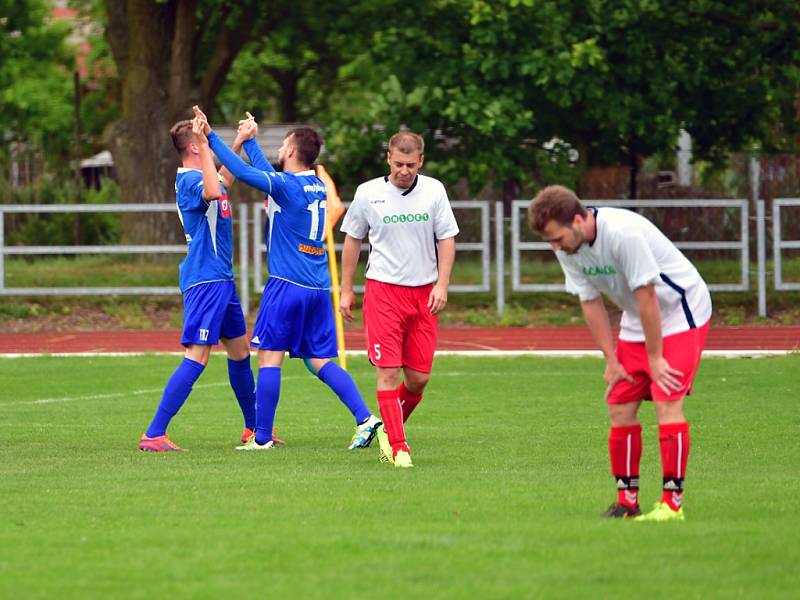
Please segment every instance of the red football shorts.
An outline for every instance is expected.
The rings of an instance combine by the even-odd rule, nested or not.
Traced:
[[[629,375],[633,376],[634,382],[630,383],[624,380],[618,382],[610,393],[607,400],[609,404],[621,404],[643,400],[670,401],[679,400],[690,393],[692,384],[699,365],[701,356],[709,330],[709,322],[703,326],[665,337],[663,341],[663,356],[671,366],[684,374],[679,379],[683,384],[681,390],[666,394],[651,378],[645,342],[635,342],[618,340],[616,351],[618,359]]]
[[[371,363],[379,367],[406,367],[426,374],[431,372],[438,333],[438,315],[431,315],[427,305],[433,284],[416,287],[394,285],[370,279],[366,279],[363,308],[368,356]]]

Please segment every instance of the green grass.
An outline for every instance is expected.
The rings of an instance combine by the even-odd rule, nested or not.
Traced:
[[[439,357],[427,396],[407,428],[417,468],[403,472],[377,462],[377,448],[355,452],[344,450],[351,434],[350,416],[329,391],[295,360],[286,365],[277,425],[288,446],[272,452],[240,454],[233,450],[242,423],[227,383],[224,358],[215,356],[170,430],[172,438],[191,449],[186,454],[152,455],[135,450],[137,439],[151,418],[164,383],[179,360],[177,356],[0,359],[0,433],[0,597],[52,598],[247,597],[302,598],[427,598],[618,597],[627,593],[660,598],[794,598],[800,582],[797,416],[799,355],[771,359],[705,360],[687,410],[693,427],[684,523],[654,524],[604,521],[597,516],[614,497],[606,450],[607,429],[601,382],[603,363],[597,359],[481,358]],[[656,429],[650,405],[644,407],[643,497],[646,506],[658,499],[660,483]],[[364,357],[351,358],[351,371],[372,405],[373,374]]]

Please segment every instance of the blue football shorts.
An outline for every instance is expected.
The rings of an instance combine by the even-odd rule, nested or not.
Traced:
[[[220,339],[233,339],[246,334],[246,324],[234,281],[217,281],[193,286],[184,292],[184,311],[182,343],[185,347],[192,344],[207,345],[217,345]]]
[[[281,279],[269,278],[266,284],[250,344],[259,349],[266,350],[289,351],[291,358],[334,358],[338,355],[335,325],[330,290],[309,288]]]

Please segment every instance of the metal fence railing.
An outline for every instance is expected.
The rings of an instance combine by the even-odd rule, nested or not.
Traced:
[[[774,273],[774,286],[776,290],[800,290],[800,282],[785,282],[783,279],[783,250],[800,249],[800,240],[795,239],[791,240],[786,240],[782,238],[781,220],[783,208],[793,208],[800,207],[800,199],[796,198],[781,198],[773,200],[772,208],[773,222],[773,251]]]
[[[479,215],[480,231],[480,239],[471,241],[457,241],[456,248],[457,252],[471,251],[480,253],[481,267],[481,284],[452,284],[449,289],[452,292],[487,292],[491,290],[491,251],[490,228],[490,206],[488,202],[474,200],[472,201],[451,201],[451,207],[455,210],[460,211],[464,210],[477,211]],[[264,281],[264,266],[266,259],[267,250],[265,242],[264,221],[264,211],[262,206],[254,203],[252,215],[252,234],[254,239],[252,260],[253,264],[253,286],[257,294],[263,289]],[[336,253],[341,253],[342,243],[335,243]],[[359,293],[363,292],[363,285],[355,285],[354,290]],[[368,251],[368,245],[362,244],[362,253]],[[344,207],[349,207],[350,202],[346,202]]]
[[[0,205],[0,296],[54,296],[127,295],[172,295],[180,293],[178,286],[84,286],[78,285],[67,287],[6,287],[5,282],[5,257],[10,256],[103,254],[186,254],[186,244],[162,245],[19,245],[9,246],[5,244],[5,215],[16,213],[28,214],[37,213],[135,213],[172,212],[177,211],[175,203],[142,203],[140,204],[128,204],[20,205]],[[240,289],[243,306],[249,301],[249,286],[247,280],[247,264],[246,253],[242,255],[244,263],[240,265]],[[247,243],[247,228],[239,228],[240,246]],[[240,206],[240,212],[245,215],[247,206]]]
[[[723,283],[707,281],[709,289],[713,291],[746,291],[750,290],[749,229],[749,206],[747,199],[723,199],[709,200],[588,200],[582,201],[588,206],[612,206],[630,208],[685,208],[701,211],[710,208],[733,208],[738,210],[740,216],[739,239],[715,241],[703,240],[679,241],[673,242],[681,250],[734,250],[740,254],[741,277],[739,283]],[[526,251],[551,251],[550,244],[543,242],[522,241],[521,209],[526,209],[531,201],[515,201],[513,205],[511,226],[512,230],[511,254],[512,262],[512,290],[530,292],[565,291],[564,283],[523,283],[521,279],[521,252]]]
[[[746,199],[686,200],[647,200],[585,201],[591,206],[621,206],[640,209],[655,208],[695,210],[720,209],[739,218],[728,224],[728,240],[694,238],[677,241],[676,245],[683,250],[737,252],[740,265],[740,278],[735,283],[708,281],[711,290],[743,292],[751,290],[750,242],[754,234],[757,253],[756,262],[759,314],[766,317],[766,246],[770,233],[773,241],[774,273],[774,290],[800,290],[800,282],[784,282],[784,251],[800,249],[800,239],[782,239],[781,212],[800,207],[800,198],[780,198],[772,202],[772,219],[766,218],[763,200],[756,201],[755,229],[751,236],[749,203]],[[463,234],[457,244],[457,251],[479,254],[480,275],[469,283],[456,283],[451,286],[452,293],[491,292],[493,286],[499,314],[504,311],[506,296],[506,257],[511,256],[510,289],[516,293],[564,291],[564,283],[522,282],[521,253],[531,251],[550,251],[549,244],[532,240],[522,217],[529,200],[519,200],[512,203],[511,219],[504,218],[503,204],[496,201],[493,212],[489,201],[452,201],[453,210],[470,212],[476,216],[461,217]],[[186,245],[7,245],[5,241],[5,215],[16,213],[80,213],[175,212],[175,203],[157,204],[37,205],[0,205],[0,296],[95,295],[165,295],[178,293],[178,287],[138,286],[85,287],[77,283],[71,287],[6,287],[5,264],[7,257],[26,255],[127,254],[185,254]],[[264,282],[265,245],[264,240],[264,212],[261,204],[241,204],[236,211],[238,244],[238,281],[242,306],[250,308],[251,290],[260,295]],[[708,217],[699,211],[692,217],[688,231]]]

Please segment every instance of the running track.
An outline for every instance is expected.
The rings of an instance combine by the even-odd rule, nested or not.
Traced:
[[[161,331],[126,331],[35,333],[0,333],[0,354],[36,353],[171,352],[182,352],[179,330]],[[545,328],[485,328],[459,327],[441,329],[437,349],[444,351],[576,351],[597,349],[585,327]],[[800,327],[711,327],[706,350],[729,351],[800,351]],[[347,329],[345,333],[347,350],[366,350],[362,331]]]

